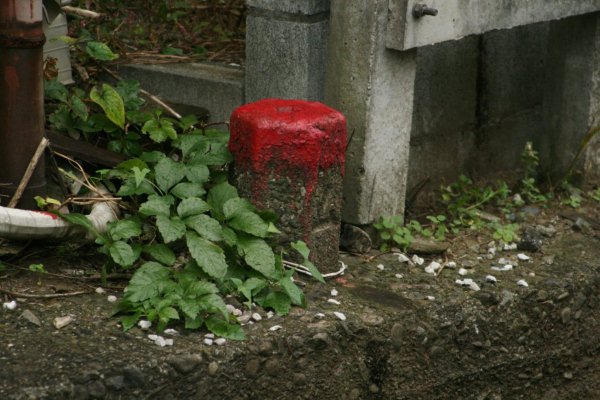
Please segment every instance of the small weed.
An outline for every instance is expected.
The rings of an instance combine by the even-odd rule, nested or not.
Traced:
[[[406,250],[414,238],[412,232],[416,225],[413,222],[412,229],[408,226],[404,226],[404,217],[397,215],[392,216],[383,216],[373,225],[379,232],[380,237],[383,241],[381,248],[382,251],[388,251],[390,242],[391,243],[398,245],[401,249]]]
[[[539,170],[539,157],[538,152],[534,150],[531,142],[527,142],[521,154],[521,162],[525,170],[524,176],[521,181],[520,192],[521,199],[527,203],[543,203],[548,201],[548,197],[546,195],[542,194],[538,186],[536,177],[538,176]]]
[[[598,203],[600,203],[600,187],[588,192],[588,195],[590,198]]]

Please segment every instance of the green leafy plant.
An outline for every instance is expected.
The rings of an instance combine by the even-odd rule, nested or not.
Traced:
[[[593,200],[598,203],[600,203],[600,188],[597,188],[588,192],[588,196]]]
[[[534,150],[531,142],[527,142],[521,154],[521,160],[524,170],[524,175],[521,181],[520,189],[520,194],[523,200],[528,203],[543,203],[547,201],[548,197],[540,192],[537,182],[537,177],[539,173],[539,157],[538,152]]]
[[[519,240],[518,232],[520,227],[515,223],[503,224],[499,222],[495,222],[490,224],[490,225],[493,230],[493,238],[497,240],[501,240],[506,243],[514,242]]]
[[[404,226],[404,217],[397,215],[392,216],[382,216],[373,226],[379,231],[379,235],[383,242],[381,246],[381,251],[388,251],[390,242],[391,243],[398,245],[401,249],[406,250],[414,238],[411,227]]]

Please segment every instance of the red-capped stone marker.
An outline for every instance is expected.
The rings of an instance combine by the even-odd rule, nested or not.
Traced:
[[[235,159],[235,172],[238,190],[258,207],[275,211],[279,216],[278,228],[284,233],[277,238],[282,247],[296,240],[304,240],[311,250],[311,259],[323,273],[338,270],[338,253],[341,213],[342,188],[346,143],[346,121],[342,114],[320,103],[294,100],[266,99],[239,107],[233,113],[230,120],[231,139],[228,146]]]

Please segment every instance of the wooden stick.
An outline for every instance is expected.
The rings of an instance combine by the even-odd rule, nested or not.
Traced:
[[[82,17],[95,19],[103,17],[103,14],[98,13],[93,11],[80,8],[71,6],[64,6],[60,8],[65,12],[65,13]]]
[[[0,293],[3,293],[12,297],[20,298],[43,299],[61,298],[77,296],[92,293],[89,291],[81,291],[66,293],[44,294],[30,294],[17,292],[13,292],[2,288],[0,288]]]
[[[13,208],[17,205],[27,186],[40,159],[49,143],[49,140],[44,137],[41,141],[36,150],[23,176],[19,185],[7,207],[9,208]]]

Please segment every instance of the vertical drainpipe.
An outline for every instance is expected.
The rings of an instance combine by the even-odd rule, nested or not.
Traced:
[[[0,0],[0,195],[0,205],[6,205],[19,183],[34,153],[44,134],[43,73],[43,47],[45,40],[42,21],[42,0]],[[18,207],[33,207],[33,195],[40,192],[45,185],[44,162],[41,158]]]

